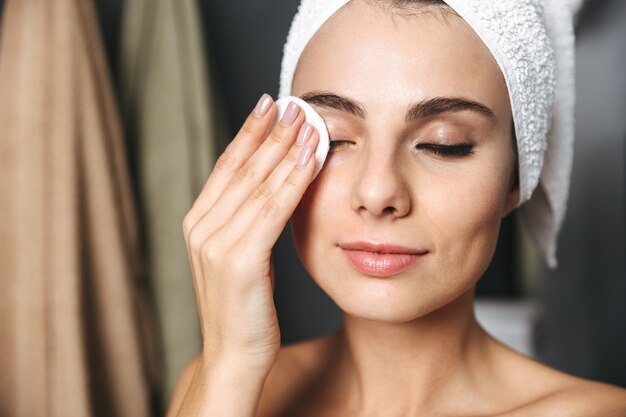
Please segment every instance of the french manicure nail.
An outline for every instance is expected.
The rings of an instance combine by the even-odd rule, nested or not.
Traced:
[[[299,113],[299,108],[294,102],[290,102],[282,118],[281,117],[281,122],[286,125],[290,125],[294,123]]]
[[[303,168],[307,165],[312,155],[313,150],[308,146],[303,149],[302,150],[299,156],[296,166],[299,168]]]
[[[313,127],[308,123],[305,122],[300,129],[296,142],[296,144],[301,145],[305,144],[307,142],[311,135]]]
[[[258,102],[254,110],[254,115],[260,118],[266,115],[271,105],[272,99],[268,94],[263,94],[259,101]]]

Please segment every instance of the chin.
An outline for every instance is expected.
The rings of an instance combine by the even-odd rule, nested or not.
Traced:
[[[410,305],[402,305],[398,303],[383,303],[367,300],[356,302],[349,300],[337,300],[335,301],[343,313],[350,316],[364,320],[388,323],[400,324],[409,322],[428,314],[428,309],[421,309],[419,302],[415,302]]]

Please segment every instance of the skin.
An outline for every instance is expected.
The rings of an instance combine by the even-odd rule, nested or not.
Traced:
[[[626,396],[623,390],[603,384],[589,382],[552,370],[503,346],[480,328],[473,315],[473,289],[493,257],[501,220],[515,208],[520,197],[515,178],[515,159],[511,136],[512,118],[507,91],[501,72],[486,47],[463,20],[451,14],[429,13],[400,17],[361,0],[354,0],[328,20],[310,41],[302,55],[293,82],[293,95],[308,97],[321,91],[347,97],[360,104],[364,113],[359,116],[310,100],[325,120],[334,144],[324,169],[303,194],[291,218],[295,244],[303,264],[318,285],[338,304],[344,314],[344,328],[325,337],[280,348],[278,355],[254,353],[259,370],[271,362],[271,370],[265,375],[256,416],[396,416],[417,415],[440,416],[533,416],[544,415],[626,417]],[[339,245],[343,242],[358,241],[393,243],[426,252],[413,266],[394,277],[376,278],[357,272],[346,260]],[[208,362],[207,335],[228,320],[204,324],[205,352],[186,367],[177,386],[168,415],[176,415],[176,410],[199,410],[207,379],[201,377]],[[407,108],[437,97],[460,98],[484,105],[494,116],[471,110],[450,111],[406,121]],[[454,145],[471,143],[471,154],[450,157],[436,153],[427,145]],[[219,305],[219,299],[204,300],[198,299],[202,319],[202,306]],[[279,233],[274,230],[265,243],[269,249]],[[249,337],[231,336],[231,347]],[[262,274],[269,283],[273,278],[267,265]],[[226,287],[209,292],[222,294],[235,290]],[[263,340],[276,340],[276,333],[268,331]],[[232,312],[243,328],[249,322]],[[228,233],[218,239],[223,246]],[[262,323],[273,322],[268,314]],[[196,218],[202,210],[194,208]]]

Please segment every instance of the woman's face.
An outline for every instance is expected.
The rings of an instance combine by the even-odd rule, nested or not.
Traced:
[[[293,83],[293,94],[307,99],[325,119],[333,144],[324,168],[306,192],[292,219],[293,234],[300,259],[317,283],[347,314],[375,320],[404,322],[433,311],[472,289],[487,267],[495,250],[501,218],[515,207],[520,194],[512,184],[515,160],[511,135],[512,119],[507,91],[502,74],[487,48],[461,17],[431,13],[401,17],[359,0],[354,0],[336,14],[315,34],[301,57]]]

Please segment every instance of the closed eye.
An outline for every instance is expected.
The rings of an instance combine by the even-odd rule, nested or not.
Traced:
[[[474,153],[474,145],[469,143],[454,145],[445,145],[424,143],[416,145],[416,149],[426,150],[427,151],[443,157],[461,157],[470,155]],[[354,142],[343,140],[331,140],[329,144],[331,151],[348,146]]]
[[[445,145],[433,144],[425,143],[416,145],[416,149],[422,149],[440,156],[445,157],[461,157],[470,155],[474,153],[473,146],[475,145],[471,144]]]

